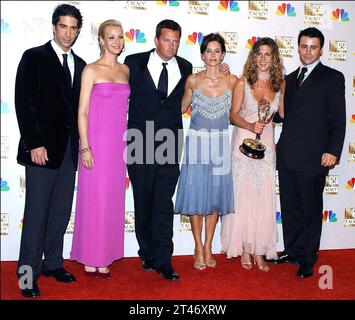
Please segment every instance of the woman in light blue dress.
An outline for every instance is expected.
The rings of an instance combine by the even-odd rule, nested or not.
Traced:
[[[194,262],[194,267],[199,270],[217,266],[212,254],[212,241],[218,217],[233,212],[233,194],[231,168],[230,142],[228,126],[233,88],[238,78],[233,75],[225,75],[219,68],[226,52],[224,39],[218,34],[211,34],[205,36],[200,48],[201,58],[205,62],[206,69],[196,74],[190,75],[186,81],[184,94],[182,102],[182,113],[184,113],[191,104],[192,108],[190,127],[187,133],[184,150],[184,154],[176,199],[175,212],[190,216],[191,227],[195,243]],[[202,240],[202,233],[204,216],[205,218],[205,235],[204,244]]]

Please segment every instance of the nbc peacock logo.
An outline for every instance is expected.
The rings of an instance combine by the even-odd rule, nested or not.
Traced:
[[[1,19],[1,33],[10,33],[11,31],[9,23],[7,22],[3,19]]]
[[[146,38],[144,33],[139,30],[141,29],[134,29],[132,27],[129,31],[125,32],[125,39],[126,43],[131,43],[135,41],[136,43],[143,44],[147,42]]]
[[[219,5],[218,6],[218,10],[223,11],[227,11],[228,9],[232,12],[239,12],[240,10],[239,6],[237,1],[231,1],[225,0],[227,1],[220,1]]]
[[[7,181],[2,179],[3,178],[0,178],[1,180],[0,179],[1,185],[1,192],[6,192],[10,190],[10,188]]]
[[[352,115],[349,122],[351,123],[349,124],[355,124],[355,114],[352,114]]]
[[[350,19],[348,13],[343,9],[338,8],[332,12],[331,20],[332,19],[334,21],[344,22],[348,22]]]
[[[283,3],[283,4],[278,6],[277,8],[276,15],[279,16],[284,16],[286,15],[290,17],[294,17],[296,16],[296,12],[294,7],[289,3]]]
[[[337,222],[337,220],[336,213],[331,210],[325,210],[322,215],[322,221],[323,223],[327,223],[331,222],[332,223]]]
[[[193,32],[192,34],[188,35],[188,37],[185,43],[185,44],[190,45],[197,45],[195,44],[201,45],[203,40],[203,34],[200,32]]]
[[[6,102],[1,99],[1,114],[8,113],[10,112],[9,106],[7,102]]]
[[[278,224],[282,224],[282,221],[281,212],[277,211],[276,214],[276,223]]]
[[[253,38],[252,36],[249,40],[248,38],[246,46],[247,49],[251,49],[256,41],[260,39],[260,37],[253,36]]]
[[[345,189],[350,190],[354,190],[355,183],[355,179],[353,176],[352,178],[348,180],[346,185],[345,188]]]
[[[180,5],[179,1],[156,1],[156,4],[160,6],[167,6],[167,5],[172,7],[176,7],[180,6]]]

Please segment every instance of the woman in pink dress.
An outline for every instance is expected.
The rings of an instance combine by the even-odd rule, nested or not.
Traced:
[[[243,76],[238,81],[233,93],[233,97],[230,118],[231,123],[235,125],[232,135],[232,166],[235,214],[224,216],[222,220],[221,232],[222,252],[226,253],[227,258],[241,256],[241,266],[246,269],[251,269],[254,263],[261,271],[269,271],[269,267],[262,256],[266,256],[269,259],[277,257],[276,250],[277,232],[276,228],[275,187],[275,157],[274,126],[271,120],[273,115],[277,110],[283,115],[283,94],[284,90],[283,67],[277,44],[270,38],[260,38],[252,47],[243,70]],[[261,159],[250,158],[243,154],[239,148],[245,138],[255,139],[257,133],[261,134],[261,141],[266,147],[265,156]],[[258,105],[261,100],[267,100],[270,105],[270,111],[265,123],[259,122],[258,113]]]
[[[125,189],[126,166],[123,155],[126,144],[124,138],[126,127],[126,120],[127,106],[130,90],[128,82],[129,70],[127,66],[119,63],[117,59],[124,46],[124,34],[121,24],[115,20],[108,20],[99,25],[98,38],[101,55],[100,59],[93,63],[86,66],[82,74],[81,89],[78,116],[78,121],[80,140],[80,151],[81,159],[78,174],[78,183],[74,229],[71,254],[70,258],[85,265],[85,274],[92,277],[110,278],[110,273],[108,267],[114,261],[123,257],[124,245]]]

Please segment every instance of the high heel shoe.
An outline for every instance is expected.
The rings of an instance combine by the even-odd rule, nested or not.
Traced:
[[[251,255],[245,252],[243,252],[241,258],[241,267],[247,270],[250,270],[253,266],[252,260],[251,259]]]
[[[265,272],[268,272],[270,269],[268,265],[265,261],[262,256],[258,260],[258,262],[254,255],[253,257],[254,259],[254,263],[257,267],[257,269]]]
[[[206,255],[205,253],[205,259],[207,267],[215,268],[217,263],[215,259],[213,257],[211,250],[208,250]]]
[[[98,272],[96,268],[95,269],[94,271],[89,271],[85,269],[87,268],[84,268],[84,273],[87,277],[92,278],[96,278],[98,277],[97,273],[98,275]]]
[[[217,263],[215,259],[211,258],[213,259],[206,260],[206,263],[207,267],[215,268]]]
[[[99,278],[104,279],[109,279],[111,278],[111,274],[109,270],[107,271],[109,272],[100,272],[98,269],[97,275]]]
[[[195,269],[199,270],[203,270],[206,269],[207,266],[205,262],[203,262],[197,261],[197,254],[195,249],[194,254],[194,265],[193,265]]]

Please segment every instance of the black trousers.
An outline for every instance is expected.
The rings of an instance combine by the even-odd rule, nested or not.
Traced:
[[[280,198],[282,220],[283,236],[285,252],[292,256],[297,258],[300,263],[308,263],[314,265],[317,259],[317,253],[319,249],[322,229],[323,193],[325,183],[326,173],[312,172],[301,172],[284,169],[279,169],[279,176]]]
[[[42,270],[52,270],[62,267],[63,257],[62,258],[63,244],[63,239],[70,217],[72,206],[75,178],[75,170],[72,158],[71,149],[71,143],[69,138],[62,164],[58,169],[50,169],[31,166],[26,166],[26,194],[21,243],[17,273],[20,278],[24,274],[19,272],[20,266],[31,266],[34,280],[37,280],[40,275]],[[44,254],[44,261],[41,260]]]
[[[143,259],[154,259],[156,267],[171,267],[171,257],[173,253],[173,231],[174,209],[172,198],[174,194],[179,174],[179,166],[175,164],[158,165],[154,164],[150,165],[128,165],[128,172],[132,184],[134,201],[135,215],[135,232],[139,247],[138,255]]]

